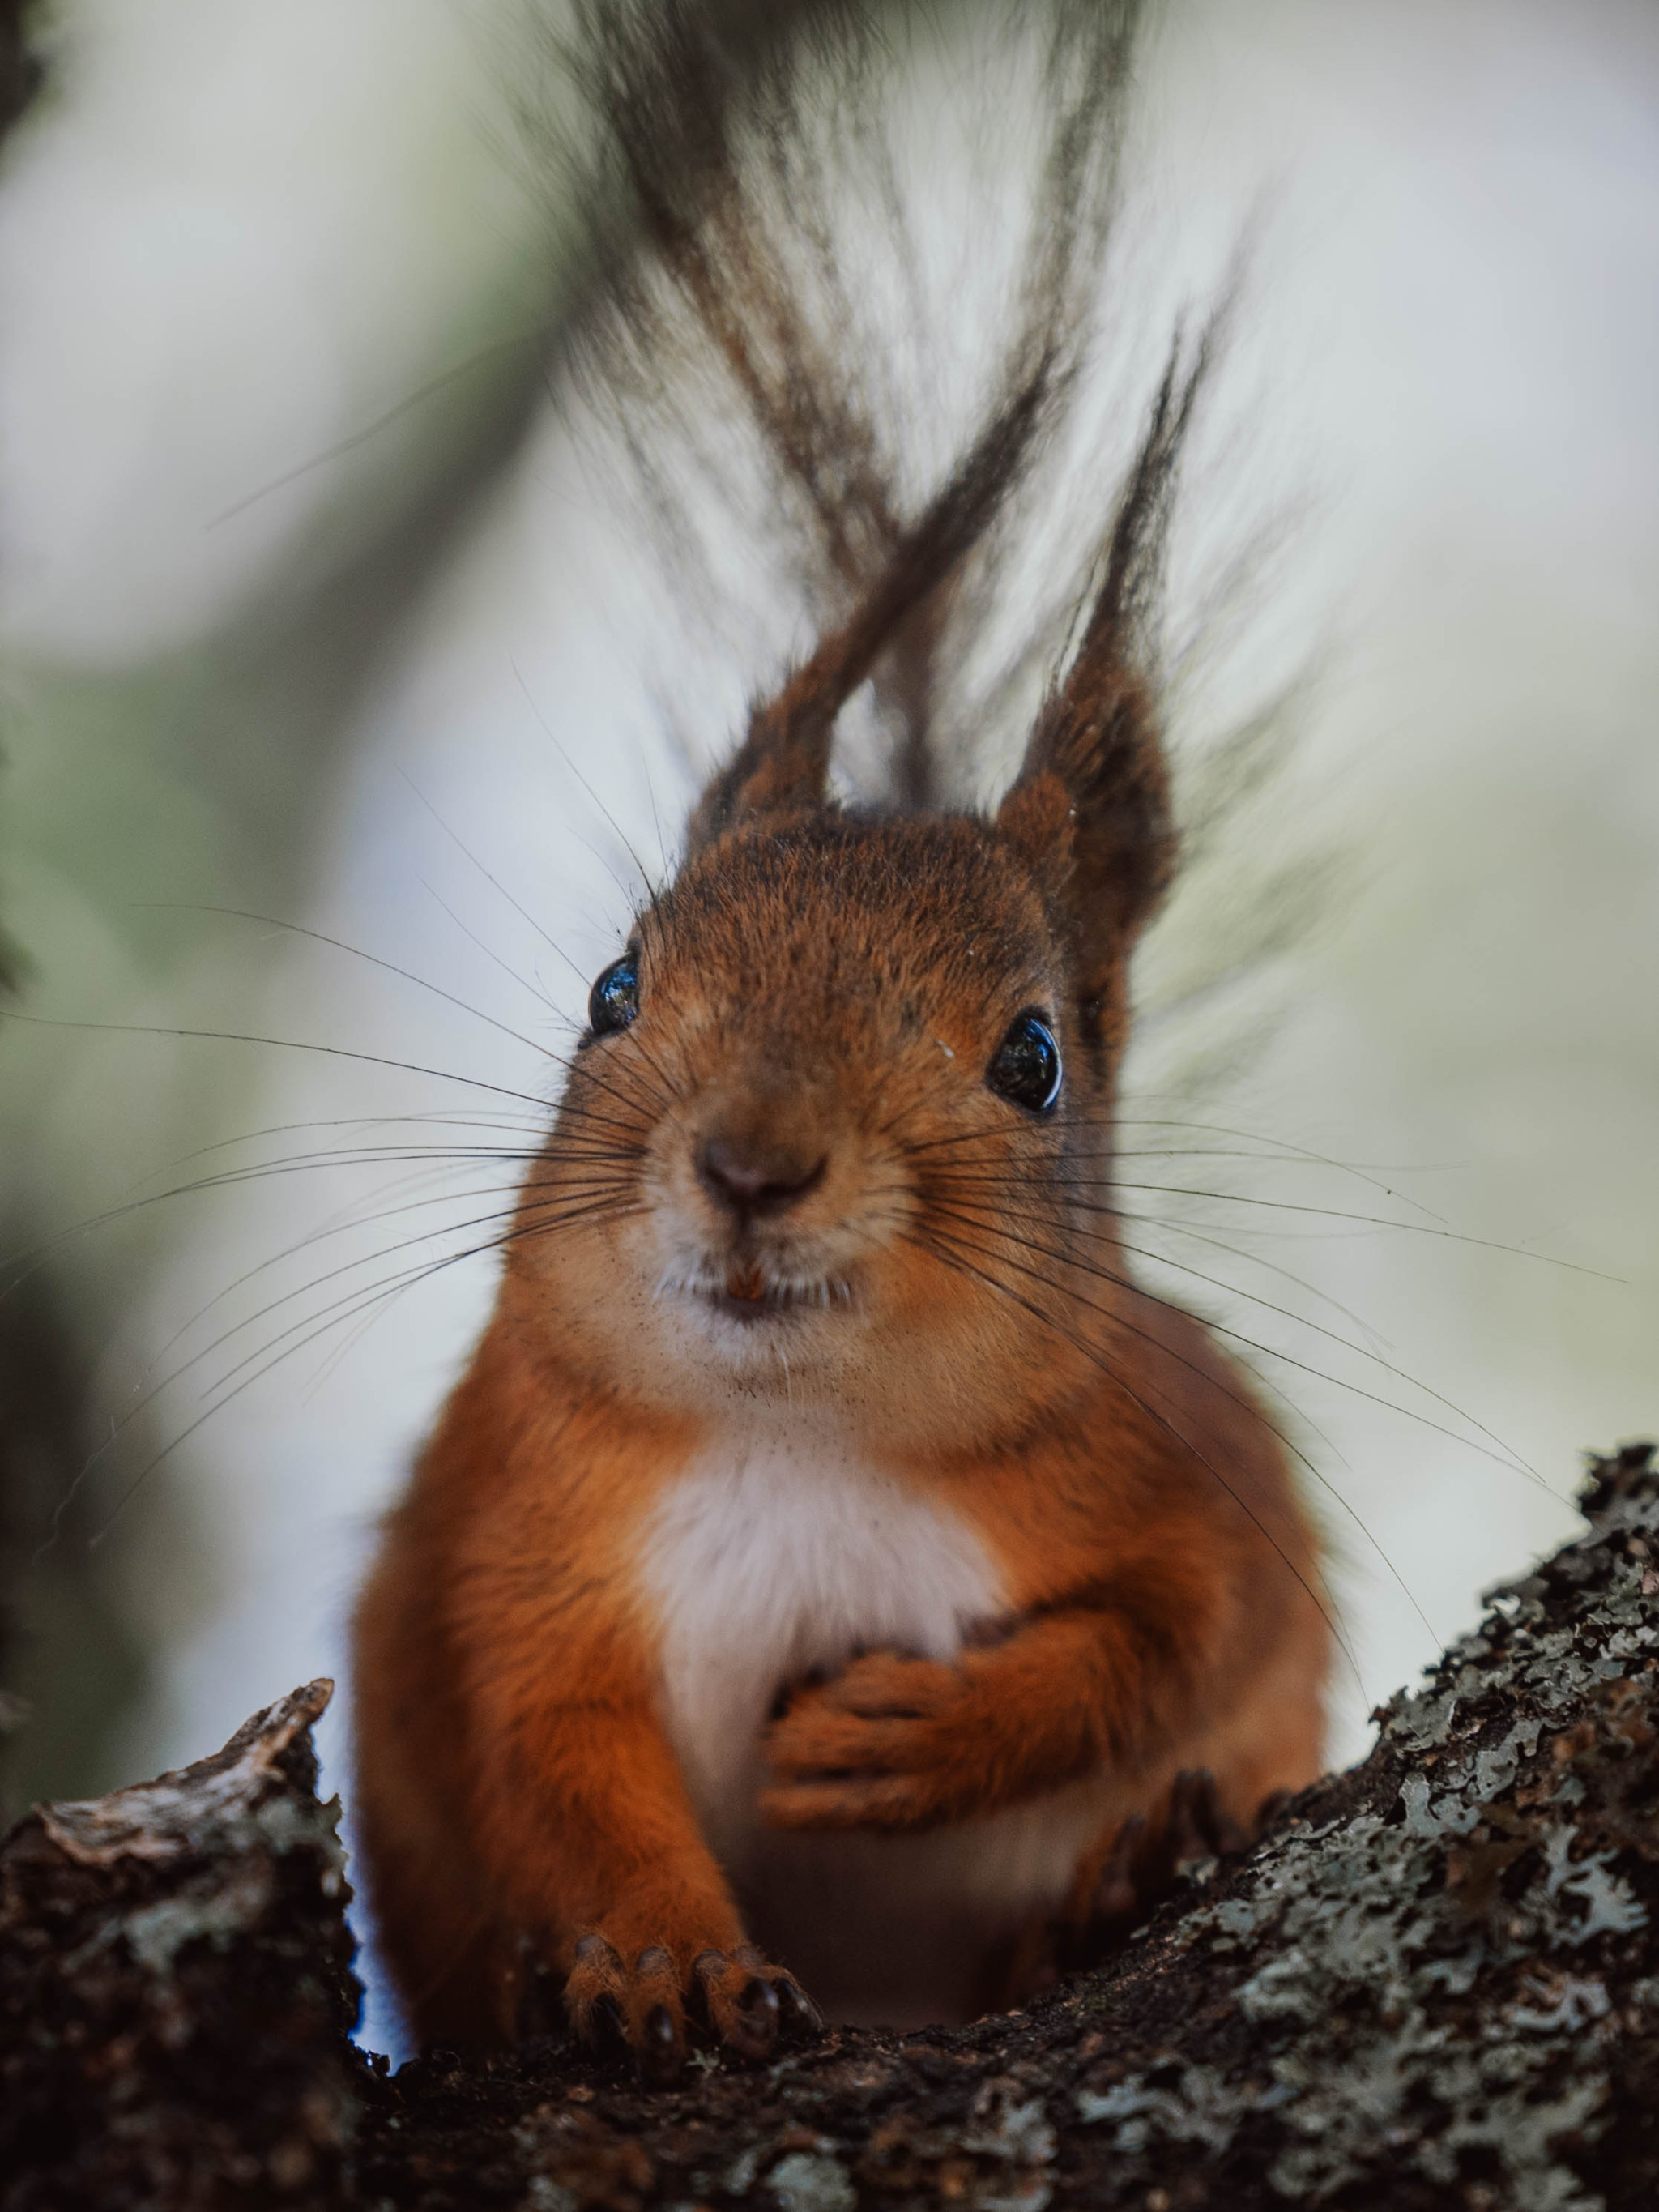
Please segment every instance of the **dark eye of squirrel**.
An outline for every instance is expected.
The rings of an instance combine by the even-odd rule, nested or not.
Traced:
[[[1058,1042],[1043,1018],[1030,1010],[1022,1012],[1012,1024],[987,1070],[986,1080],[989,1088],[1012,1102],[1038,1114],[1048,1110],[1058,1099],[1062,1082],[1062,1062]]]
[[[587,1010],[590,1040],[621,1031],[631,1024],[638,1014],[638,957],[630,951],[609,966],[595,981],[590,993]]]

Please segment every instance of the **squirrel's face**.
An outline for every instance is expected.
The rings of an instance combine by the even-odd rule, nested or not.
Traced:
[[[687,866],[641,919],[627,955],[595,984],[590,1021],[550,1141],[528,1181],[509,1241],[513,1322],[548,1335],[596,1387],[671,1413],[728,1407],[735,1398],[833,1408],[868,1442],[977,1445],[1012,1437],[1097,1379],[1121,1330],[1146,1337],[1144,1305],[1125,1278],[1106,1183],[1112,1086],[1125,1032],[1127,955],[1168,882],[1176,848],[1152,687],[1142,665],[1176,461],[1208,356],[1207,335],[1187,372],[1173,352],[1103,548],[1100,583],[1067,672],[1048,692],[995,821],[919,814],[878,821],[842,814],[826,797],[836,717],[915,617],[947,605],[951,578],[1004,504],[1042,426],[1063,349],[1042,347],[921,515],[894,540],[863,597],[750,722],[690,813]]]
[[[628,1398],[707,1411],[733,1398],[843,1407],[853,1423],[901,1431],[921,1394],[935,1441],[942,1389],[981,1436],[988,1410],[1017,1420],[1035,1385],[1072,1364],[1052,1316],[1103,1157],[1099,1054],[1081,1048],[1072,1011],[1073,983],[1035,878],[1012,843],[990,823],[954,817],[870,822],[826,813],[792,826],[734,830],[697,853],[671,890],[642,915],[627,952],[593,986],[589,1024],[550,1145],[527,1185],[513,1253],[519,1280],[546,1310],[562,1352]]]

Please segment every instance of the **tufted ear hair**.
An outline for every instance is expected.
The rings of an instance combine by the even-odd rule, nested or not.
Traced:
[[[912,614],[951,577],[987,530],[1024,471],[1066,372],[1057,345],[1051,343],[999,409],[921,518],[900,536],[887,565],[846,623],[828,635],[773,698],[753,708],[744,741],[701,793],[688,825],[687,852],[695,852],[744,819],[797,817],[823,806],[833,729],[837,714]]]
[[[997,824],[1030,861],[1068,942],[1079,1022],[1085,1042],[1099,1055],[1120,1046],[1127,1023],[1127,960],[1139,931],[1158,905],[1173,873],[1178,848],[1151,668],[1164,544],[1183,441],[1210,363],[1217,328],[1212,323],[1188,362],[1177,334],[1105,543],[1102,578],[1074,656],[1038,714],[1018,778],[1000,805]]]

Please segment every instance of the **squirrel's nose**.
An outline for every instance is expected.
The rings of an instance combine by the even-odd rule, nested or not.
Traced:
[[[744,1217],[781,1213],[818,1187],[826,1169],[827,1154],[812,1162],[798,1150],[753,1138],[714,1134],[704,1139],[696,1154],[697,1174],[705,1188],[718,1204]]]

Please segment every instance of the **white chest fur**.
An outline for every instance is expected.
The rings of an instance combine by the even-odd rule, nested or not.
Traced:
[[[641,1551],[643,1573],[662,1627],[662,1675],[666,1723],[706,1832],[721,1856],[741,1856],[745,1832],[752,1826],[760,1736],[777,1690],[815,1667],[836,1668],[860,1647],[890,1646],[944,1659],[956,1654],[966,1627],[1001,1610],[1000,1583],[982,1545],[963,1522],[846,1451],[793,1435],[733,1431],[684,1474],[653,1516]]]
[[[732,1881],[754,1939],[799,1973],[831,2018],[909,2026],[966,2017],[987,2001],[981,1969],[998,1942],[1063,1897],[1081,1850],[1119,1804],[1122,1785],[1104,1776],[1002,1813],[924,1834],[790,1833],[763,1828],[756,1812],[763,1729],[778,1689],[814,1667],[834,1669],[860,1647],[887,1646],[948,1660],[970,1626],[1001,1613],[1006,1598],[991,1559],[967,1522],[844,1451],[795,1436],[729,1434],[682,1476],[641,1532],[641,1570],[660,1631],[663,1716],[708,1843]]]

